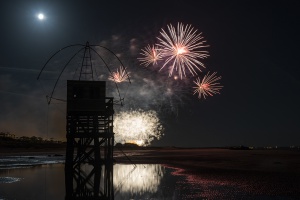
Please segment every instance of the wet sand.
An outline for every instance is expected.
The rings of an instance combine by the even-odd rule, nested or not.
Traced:
[[[204,196],[208,199],[236,199],[239,193],[243,194],[243,199],[299,199],[300,195],[300,151],[284,150],[240,150],[218,149],[169,149],[163,148],[152,150],[138,150],[134,151],[128,150],[123,150],[128,157],[127,159],[125,156],[115,157],[116,161],[122,163],[152,163],[161,164],[169,168],[174,168],[173,175],[183,176],[187,182],[202,191],[199,195],[199,199]],[[235,189],[227,189],[231,187]]]
[[[213,170],[227,170],[252,171],[283,173],[292,174],[300,176],[300,150],[235,150],[216,148],[173,148],[161,147],[159,148],[122,149],[115,148],[114,153],[114,158],[117,163],[146,164],[163,164],[177,166],[189,170],[196,170],[200,169]],[[65,148],[56,149],[54,148],[46,149],[14,149],[0,148],[0,156],[44,155],[52,155],[54,154],[65,155]]]
[[[274,197],[281,199],[297,199],[300,195],[300,150],[234,150],[214,148],[201,149],[173,148],[151,148],[129,149],[121,149],[115,148],[114,153],[114,158],[116,163],[125,164],[160,164],[174,170],[173,175],[183,176],[185,181],[202,191],[201,196],[205,191],[205,196],[209,199],[223,199],[224,195],[230,196],[237,195],[241,192],[248,195],[244,199],[255,199],[259,197],[267,199]],[[0,160],[2,156],[37,155],[65,155],[65,149],[0,149]],[[236,189],[225,189],[229,187]]]
[[[284,150],[241,150],[217,149],[193,149],[171,148],[160,148],[162,149],[144,150],[122,150],[128,157],[126,157],[116,150],[117,154],[115,158],[117,162],[125,163],[144,163],[167,164],[173,165],[187,169],[193,170],[194,169],[229,170],[251,171],[270,172],[287,173],[300,175],[300,151]]]

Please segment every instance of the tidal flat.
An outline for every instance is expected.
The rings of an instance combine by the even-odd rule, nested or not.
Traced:
[[[149,197],[153,199],[299,199],[300,193],[300,150],[234,150],[218,148],[182,148],[160,147],[159,148],[115,149],[114,154],[115,163],[114,166],[114,185],[116,193],[115,199],[145,199]],[[64,195],[64,149],[43,149],[26,151],[6,150],[0,152],[0,160],[2,167],[0,170],[0,199],[12,199],[7,192],[15,189],[22,190],[29,182],[40,187],[44,182],[43,191],[51,190],[51,195],[56,194],[58,199],[63,199]],[[26,162],[26,167],[13,168],[8,162],[8,157],[15,166],[19,163]],[[35,174],[42,179],[31,179]],[[46,193],[41,196],[46,198],[50,194]],[[121,179],[115,179],[115,177],[124,177]],[[24,178],[22,174],[27,174]],[[57,180],[58,183],[53,183]],[[46,189],[49,187],[53,189]]]

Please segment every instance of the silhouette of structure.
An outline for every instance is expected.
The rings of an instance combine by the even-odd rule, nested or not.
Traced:
[[[100,49],[109,53],[120,63],[121,67],[126,70],[119,57],[106,47],[98,45],[90,45],[88,41],[85,45],[81,44],[75,44],[64,47],[59,50],[50,57],[41,70],[37,78],[39,80],[43,71],[52,58],[65,49],[74,48],[79,48],[77,52],[72,56],[68,60],[54,83],[54,86],[50,94],[46,96],[49,105],[53,99],[54,100],[67,102],[66,127],[67,146],[66,151],[65,174],[65,182],[66,194],[65,199],[114,199],[113,184],[113,150],[114,144],[113,121],[114,110],[112,105],[117,104],[123,105],[124,96],[122,99],[116,80],[115,83],[116,89],[119,96],[119,100],[115,102],[113,97],[106,97],[106,82],[97,80],[100,77],[97,72],[93,67],[91,53],[92,52],[101,60],[111,76],[112,72],[104,59],[96,49]],[[60,98],[54,97],[54,92],[63,73],[72,60],[83,51],[83,58],[79,72],[78,80],[67,80],[67,100]],[[126,71],[127,81],[131,83],[128,74]],[[76,68],[73,78],[75,77],[77,70]]]
[[[66,199],[113,199],[113,146],[114,142],[113,127],[113,98],[105,97],[105,81],[69,81],[67,83],[67,144],[65,170],[66,192]]]
[[[113,147],[114,143],[113,126],[113,98],[106,97],[106,81],[86,81],[87,80],[93,79],[93,72],[91,58],[90,47],[88,43],[85,47],[84,55],[80,72],[79,80],[67,80],[67,143],[65,169],[66,199],[114,199],[113,188]],[[86,80],[82,81],[83,77]]]

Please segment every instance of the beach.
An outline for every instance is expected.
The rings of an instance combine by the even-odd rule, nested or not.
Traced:
[[[195,192],[198,197],[205,197],[208,199],[234,199],[238,197],[242,197],[246,199],[272,199],[272,197],[280,199],[297,199],[300,195],[300,150],[281,149],[279,150],[274,149],[270,150],[234,150],[222,148],[187,148],[165,147],[152,147],[148,148],[115,148],[114,153],[114,160],[116,165],[132,165],[133,168],[136,165],[144,165],[146,169],[152,164],[158,164],[171,170],[172,177],[179,177],[185,183],[179,187],[193,186]],[[55,160],[59,160],[64,161],[65,152],[64,148],[51,148],[47,149],[1,149],[0,154],[0,159],[9,156],[32,156],[33,159],[36,156],[46,156]],[[179,181],[178,185],[183,182]]]
[[[300,175],[300,150],[294,150],[234,150],[223,148],[187,148],[165,147],[152,147],[148,148],[114,148],[114,158],[116,163],[147,164],[168,164],[184,168],[188,170],[206,169],[207,170],[225,170],[248,171],[284,173],[289,174]],[[19,156],[42,155],[65,155],[65,149],[63,148],[31,149],[11,148],[0,148],[0,156]]]
[[[114,158],[120,163],[158,163],[175,170],[173,175],[184,176],[188,183],[197,187],[201,188],[201,197],[205,196],[208,199],[237,199],[236,194],[240,192],[244,193],[243,199],[299,199],[300,193],[300,150],[235,150],[215,148],[196,148],[192,149],[186,148],[163,148],[159,149],[131,151],[132,150],[123,150],[128,158],[123,156]],[[231,190],[222,190],[217,188],[230,187],[237,189]]]
[[[294,150],[235,150],[216,148],[157,148],[159,149],[145,150],[123,150],[130,160],[124,156],[117,150],[115,151],[117,154],[116,160],[119,162],[148,163],[170,164],[182,167],[186,169],[193,170],[200,168],[205,169],[218,170],[228,170],[251,171],[287,173],[300,175],[300,151]]]

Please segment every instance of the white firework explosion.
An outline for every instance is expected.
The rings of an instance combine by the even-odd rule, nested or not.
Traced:
[[[115,140],[120,143],[133,142],[141,146],[148,146],[155,138],[160,139],[163,133],[163,128],[160,122],[156,112],[152,110],[148,111],[144,111],[140,109],[139,110],[123,111],[115,115],[114,124]]]
[[[159,42],[158,46],[161,53],[161,58],[166,59],[161,69],[168,66],[169,72],[169,76],[172,76],[174,69],[178,72],[179,77],[182,79],[183,76],[186,76],[186,68],[193,76],[197,74],[196,70],[201,71],[200,66],[205,68],[204,64],[199,60],[209,57],[208,51],[204,50],[203,49],[209,46],[205,44],[206,42],[201,35],[203,33],[199,33],[190,25],[185,25],[179,22],[176,29],[171,24],[167,26],[168,28],[168,32],[162,29],[160,33],[161,37],[158,37]]]

